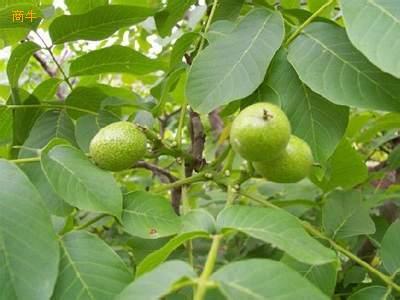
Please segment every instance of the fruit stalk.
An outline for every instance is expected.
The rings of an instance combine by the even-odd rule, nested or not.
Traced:
[[[166,184],[158,188],[153,190],[153,192],[157,193],[169,190],[174,188],[193,183],[198,182],[205,181],[210,179],[205,176],[206,174],[202,172],[199,173],[190,177],[185,178],[181,179],[169,184]]]

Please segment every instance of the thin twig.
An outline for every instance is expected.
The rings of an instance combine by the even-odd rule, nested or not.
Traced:
[[[166,182],[169,183],[173,182],[177,180],[178,179],[165,169],[158,166],[145,161],[140,161],[136,163],[134,167],[139,168],[143,168],[152,171],[153,174],[160,178],[162,182]]]
[[[42,42],[45,47],[45,48],[49,53],[53,60],[63,77],[65,81],[71,90],[74,88],[69,80],[69,77],[68,77],[59,63],[53,53],[53,52],[50,45],[49,47],[44,40],[37,31],[34,31],[34,32]]]
[[[205,135],[203,126],[201,120],[200,115],[192,110],[191,109],[189,113],[190,117],[190,125],[191,149],[190,151],[194,161],[186,162],[186,176],[191,176],[193,170],[199,171],[206,163],[204,157],[203,159],[203,154],[206,136]]]
[[[54,77],[56,76],[56,72],[54,72],[44,59],[38,54],[40,53],[35,52],[33,55],[34,57],[39,63],[45,71],[50,77]]]

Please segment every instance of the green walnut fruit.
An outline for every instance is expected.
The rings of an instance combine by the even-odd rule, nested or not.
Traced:
[[[313,158],[311,150],[308,144],[304,140],[292,135],[284,152],[276,160],[265,162],[254,162],[253,165],[257,172],[268,180],[273,182],[282,183],[292,183],[297,182],[309,175],[313,162]]]
[[[269,161],[274,159],[279,156],[286,147],[290,138],[291,130],[289,121],[284,112],[278,106],[268,103],[256,103],[246,108],[240,112],[233,122],[230,135],[230,141],[233,148],[237,153],[245,159],[251,161]]]
[[[123,121],[119,122],[113,123],[101,129],[91,141],[89,149],[90,155],[94,161],[100,168],[112,171],[120,171],[130,168],[139,160],[143,158],[146,152],[146,137],[135,125],[129,122]]]

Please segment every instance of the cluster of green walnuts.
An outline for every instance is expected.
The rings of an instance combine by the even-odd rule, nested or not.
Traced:
[[[311,150],[307,143],[303,140],[291,134],[291,125],[285,113],[278,107],[269,103],[256,103],[244,109],[235,119],[232,125],[230,136],[230,141],[234,150],[245,159],[252,163],[257,172],[269,181],[281,183],[294,183],[308,176],[313,164],[313,158]]]
[[[313,161],[312,153],[307,143],[301,139],[291,134],[291,128],[290,123],[284,112],[278,107],[269,103],[256,103],[244,109],[235,119],[232,125],[230,136],[230,141],[233,149],[241,156],[252,164],[258,173],[270,181],[282,183],[290,183],[299,181],[309,174]],[[119,171],[133,167],[136,162],[145,156],[147,140],[143,132],[135,125],[129,122],[124,121],[114,123],[101,129],[92,140],[90,144],[90,155],[96,164],[101,168],[112,171]]]

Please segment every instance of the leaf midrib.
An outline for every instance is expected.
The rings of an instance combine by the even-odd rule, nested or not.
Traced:
[[[376,7],[385,14],[389,16],[393,21],[399,25],[400,25],[400,20],[389,11],[387,9],[375,2],[375,0],[367,0],[367,2],[371,4],[371,5]]]
[[[254,37],[251,41],[249,45],[242,54],[239,58],[237,62],[233,65],[230,71],[226,73],[222,80],[215,86],[215,88],[210,91],[210,92],[204,97],[208,99],[210,95],[212,95],[215,91],[221,87],[221,86],[225,81],[241,63],[243,59],[253,46],[258,39],[261,34],[265,29],[266,25],[272,17],[274,15],[271,13],[266,19],[263,23],[263,24]]]
[[[336,53],[330,48],[321,41],[312,35],[307,32],[303,32],[303,34],[312,40],[316,43],[321,47],[330,53],[344,64],[348,66],[352,69],[358,74],[363,76],[364,77],[369,81],[376,87],[380,89],[382,92],[386,94],[391,98],[395,100],[400,101],[399,97],[397,98],[379,84],[376,81],[360,70],[358,68],[348,61],[344,59]]]
[[[267,231],[261,228],[248,227],[236,226],[238,227],[233,227],[227,226],[229,227],[223,227],[229,229],[238,230],[246,233],[247,232],[264,233],[283,239],[290,242],[289,244],[297,244],[301,246],[305,246],[304,245],[303,243],[294,242],[295,240],[287,238],[283,238],[280,234],[269,231]],[[327,256],[323,255],[322,257],[319,252],[311,248],[309,252],[313,252],[318,256],[320,257],[319,261],[328,262],[332,261],[334,259],[327,260]],[[310,255],[311,258],[314,255]]]
[[[78,279],[81,283],[84,289],[85,291],[86,289],[88,296],[92,299],[90,300],[95,300],[95,299],[88,286],[84,280],[83,279],[73,260],[64,244],[63,240],[60,240],[60,244],[70,265],[71,265]]]
[[[80,29],[75,31],[71,31],[70,33],[59,38],[53,41],[56,44],[68,41],[68,39],[72,37],[77,34],[81,34],[83,32],[93,30],[97,30],[102,27],[106,26],[113,25],[125,22],[131,19],[137,19],[146,18],[143,16],[139,17],[128,17],[123,19],[119,19],[94,25],[83,28],[85,29]],[[71,16],[67,16],[65,17],[69,17]]]
[[[75,173],[61,162],[61,161],[54,157],[50,157],[49,155],[49,158],[59,165],[71,174],[76,180],[79,184],[83,186],[86,191],[88,195],[94,196],[96,198],[95,194],[89,189],[88,188],[86,184],[78,177],[80,176],[75,176]],[[90,204],[92,205],[91,197],[88,197]],[[75,203],[71,205],[75,205],[77,203]]]

